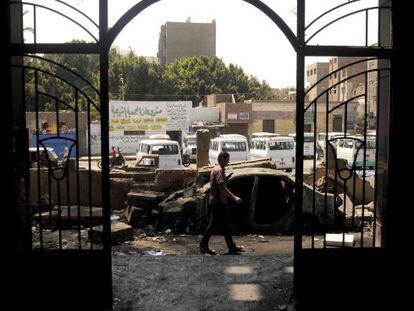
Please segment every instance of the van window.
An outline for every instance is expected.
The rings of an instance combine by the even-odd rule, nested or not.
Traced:
[[[152,154],[167,155],[174,154],[178,154],[178,146],[176,145],[153,145],[151,149],[152,150]]]
[[[244,142],[223,142],[222,145],[222,151],[232,152],[239,151],[246,151],[246,143]]]
[[[149,145],[141,144],[140,147],[139,151],[142,153],[149,154],[150,150],[150,146]]]
[[[189,144],[196,144],[197,140],[196,142],[196,137],[187,137],[186,139],[186,143]]]
[[[354,144],[354,141],[351,139],[348,139],[344,140],[344,147],[347,148],[353,148]]]
[[[283,141],[270,141],[269,144],[270,150],[283,150],[294,149],[294,144],[293,142]]]
[[[304,136],[304,142],[314,142],[314,136]],[[296,138],[295,136],[295,140],[296,142]]]
[[[375,140],[367,140],[366,143],[366,149],[375,149]],[[361,142],[359,141],[355,141],[355,149],[358,149],[361,144]]]

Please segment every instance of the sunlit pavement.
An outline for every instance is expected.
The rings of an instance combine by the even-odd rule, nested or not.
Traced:
[[[235,310],[240,311],[249,310],[268,311],[280,310],[288,305],[293,284],[293,257],[289,255],[283,256],[258,256],[254,257],[241,255],[201,256],[138,256],[124,255],[122,256],[113,256],[113,270],[114,310],[145,310],[152,311],[163,310],[186,311],[199,310],[214,311],[219,310],[228,311]]]

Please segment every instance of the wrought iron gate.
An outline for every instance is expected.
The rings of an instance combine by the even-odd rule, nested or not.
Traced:
[[[22,143],[16,146],[16,153],[24,154],[19,165],[24,171],[24,187],[20,189],[26,198],[17,202],[19,218],[23,224],[20,244],[22,273],[25,278],[37,280],[42,284],[48,284],[48,295],[38,304],[50,308],[57,299],[67,307],[77,305],[83,300],[85,308],[112,309],[109,177],[108,107],[108,83],[107,72],[108,52],[103,43],[107,28],[107,16],[106,2],[102,1],[99,24],[72,5],[62,1],[55,1],[44,5],[33,2],[9,1],[9,11],[11,23],[11,70],[13,83],[12,100],[14,108],[20,112],[17,124],[16,140]],[[61,17],[86,33],[94,43],[77,42],[65,43],[38,43],[38,10]],[[95,60],[100,64],[100,75],[93,83],[86,77],[71,69],[73,64],[65,58],[75,59],[74,55],[79,58]],[[102,157],[102,169],[97,168],[92,153],[93,142],[98,138],[94,136],[92,126],[98,126],[102,135],[96,156]],[[41,296],[42,288],[23,284],[35,296]],[[23,15],[31,15],[32,27],[24,27]],[[74,288],[78,294],[64,302],[65,292],[70,293]],[[27,31],[32,32],[32,42],[23,42]],[[81,23],[75,16],[86,21]]]
[[[110,46],[121,31],[136,15],[160,0],[144,0],[139,2],[121,17],[112,28],[108,30],[108,0],[100,0],[99,23],[63,1],[56,0],[62,7],[81,15],[89,21],[91,29],[58,10],[30,2],[10,1],[11,20],[20,19],[20,28],[14,30],[18,39],[12,38],[10,48],[12,59],[12,78],[20,83],[13,86],[14,102],[18,102],[25,112],[31,112],[35,121],[33,133],[23,132],[27,125],[24,120],[18,135],[23,144],[19,151],[28,159],[31,151],[35,164],[30,168],[25,163],[25,214],[26,220],[24,249],[41,255],[43,260],[48,256],[85,256],[77,262],[78,266],[98,260],[105,284],[105,306],[110,309],[111,277],[109,161],[108,76],[108,54]],[[358,248],[379,248],[381,244],[375,234],[368,234],[364,222],[367,210],[366,205],[367,153],[371,143],[368,138],[370,82],[378,80],[372,113],[376,132],[374,162],[375,189],[373,196],[373,232],[381,233],[375,221],[381,219],[380,213],[386,206],[386,172],[388,167],[387,144],[389,125],[387,112],[390,106],[392,43],[390,39],[390,1],[380,0],[380,5],[350,11],[338,18],[331,19],[324,25],[311,33],[312,27],[335,11],[351,6],[360,0],[349,1],[332,8],[309,23],[305,23],[305,0],[297,0],[297,28],[296,35],[276,13],[263,2],[255,0],[243,0],[266,14],[282,31],[297,52],[297,100],[296,127],[297,136],[295,181],[296,185],[295,289],[299,289],[299,281],[303,279],[301,267],[310,253],[320,257],[321,252],[331,251],[326,235],[335,232],[342,236],[340,248],[346,248],[346,232],[357,232],[360,237]],[[306,101],[306,96],[330,75],[325,76],[305,91],[305,58],[313,56],[362,57],[336,69],[329,74],[337,74],[360,64],[374,64],[373,68],[361,70],[331,85],[310,101]],[[40,8],[62,16],[88,33],[94,43],[37,43],[36,12]],[[314,39],[330,26],[356,14],[366,14],[366,43],[362,46],[311,45]],[[99,57],[100,68],[99,87],[64,65],[53,60],[48,54],[81,54]],[[313,173],[310,180],[310,187],[304,187],[304,125],[305,113],[312,114],[312,130],[314,134]],[[91,131],[92,114],[100,118],[102,171],[97,173],[93,168],[91,149],[92,136]],[[329,92],[358,77],[363,77],[363,91],[351,97],[332,104]],[[362,130],[356,135],[350,135],[348,128],[351,104],[358,99],[362,99]],[[33,17],[33,43],[22,42],[24,6],[30,6]],[[372,11],[379,13],[378,46],[368,46],[368,19]],[[342,135],[330,138],[331,119],[340,110],[344,126]],[[325,133],[324,167],[317,168],[317,134]],[[103,225],[102,244],[95,244],[88,239],[87,233],[97,222]],[[349,162],[338,160],[338,145],[356,146],[356,152]],[[42,113],[41,109],[48,110],[53,122],[56,126],[52,133],[41,124]],[[356,181],[362,179],[360,218],[356,221]],[[72,117],[73,131],[62,129],[63,110],[68,110]],[[45,89],[41,82],[46,75],[56,81],[56,89]],[[49,148],[53,144],[64,145],[62,158],[56,157]],[[61,99],[59,90],[64,88],[72,90],[72,97]],[[318,190],[317,183],[317,172],[325,183]],[[68,233],[76,237],[71,245],[66,244]],[[316,193],[322,194],[323,201],[316,201]],[[28,149],[30,138],[34,142],[32,151]],[[361,179],[358,175],[358,165],[361,165]],[[86,124],[84,134],[81,129],[81,124]],[[346,194],[352,198],[350,207]],[[309,209],[305,209],[305,204],[310,202]],[[83,154],[85,166],[81,168]],[[317,118],[322,111],[324,118]],[[347,211],[351,211],[351,216],[347,218]],[[377,77],[370,81],[373,73]],[[314,227],[316,219],[319,227]],[[81,144],[83,134],[85,138]]]
[[[378,267],[382,246],[381,240],[383,228],[381,212],[386,208],[386,199],[388,159],[389,113],[390,105],[392,44],[391,39],[391,5],[389,1],[379,1],[377,5],[355,9],[354,5],[361,1],[348,1],[331,8],[306,24],[305,19],[305,1],[298,1],[298,38],[302,44],[298,54],[297,91],[297,119],[296,130],[298,134],[296,173],[296,217],[298,225],[295,236],[295,292],[303,301],[317,308],[318,304],[314,298],[319,286],[324,287],[324,297],[338,297],[352,276],[358,277],[365,267]],[[329,27],[358,14],[365,19],[365,28],[360,29],[365,38],[364,42],[358,46],[312,45],[313,41]],[[304,85],[304,66],[306,57],[330,56],[329,69],[305,90]],[[379,25],[375,44],[369,44],[369,21],[374,11]],[[304,154],[305,143],[313,152],[310,171],[304,174],[304,163],[301,159]],[[306,114],[313,137],[312,147],[304,141],[304,122]],[[342,131],[336,134],[333,130],[338,119],[342,120]],[[351,93],[347,92],[350,82],[360,86]],[[306,76],[313,76],[318,69],[307,70]],[[319,28],[314,26],[319,23]]]

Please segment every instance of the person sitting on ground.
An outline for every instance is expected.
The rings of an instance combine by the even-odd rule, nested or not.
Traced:
[[[244,251],[244,247],[238,247],[233,240],[230,232],[229,221],[228,198],[230,198],[236,202],[241,203],[242,199],[233,194],[226,186],[225,167],[229,164],[230,154],[224,151],[218,155],[218,164],[215,165],[210,174],[210,195],[209,200],[211,215],[210,221],[200,244],[200,253],[215,255],[218,254],[208,246],[212,234],[221,226],[230,255]]]

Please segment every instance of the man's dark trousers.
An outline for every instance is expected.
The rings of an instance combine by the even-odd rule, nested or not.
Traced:
[[[206,230],[200,245],[204,247],[208,247],[209,240],[213,233],[216,233],[217,229],[221,229],[225,238],[226,243],[228,248],[231,249],[235,247],[235,244],[233,240],[230,232],[229,223],[229,215],[228,204],[223,204],[217,203],[210,205],[211,211],[211,216],[209,224]]]

